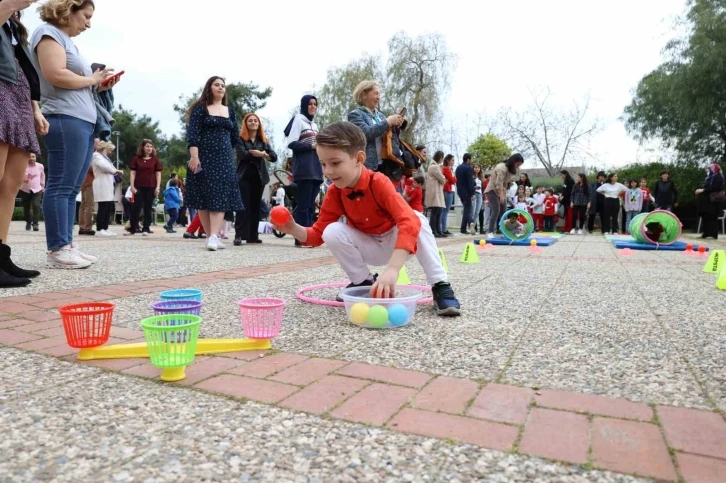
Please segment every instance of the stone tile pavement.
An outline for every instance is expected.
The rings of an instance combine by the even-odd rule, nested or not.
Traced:
[[[181,479],[222,481],[638,481],[642,479],[697,482],[726,481],[726,382],[724,378],[723,295],[713,288],[713,276],[700,273],[704,261],[669,253],[638,252],[632,257],[619,257],[601,237],[567,236],[537,256],[514,246],[479,252],[481,264],[465,265],[457,262],[467,237],[444,241],[451,279],[467,312],[459,319],[440,319],[421,306],[412,325],[393,331],[366,331],[348,324],[338,309],[303,304],[293,297],[300,286],[344,279],[327,250],[292,249],[291,240],[266,238],[262,247],[227,248],[223,258],[165,234],[137,240],[91,240],[87,245],[110,257],[87,271],[73,272],[73,280],[63,285],[63,275],[47,272],[28,288],[0,293],[0,426],[5,429],[0,445],[0,472],[11,481],[177,481]],[[159,371],[144,358],[79,362],[65,340],[57,307],[73,302],[111,300],[117,307],[109,344],[144,340],[139,324],[160,290],[191,286],[204,289],[203,337],[241,337],[235,299],[260,293],[282,296],[288,302],[282,332],[269,353],[247,352],[198,357],[179,383],[159,383]],[[159,260],[171,258],[170,250],[195,260],[194,267],[160,273]],[[415,260],[407,264],[413,283],[425,283]],[[40,244],[24,240],[24,250],[41,250]],[[133,258],[146,253],[150,263]]]

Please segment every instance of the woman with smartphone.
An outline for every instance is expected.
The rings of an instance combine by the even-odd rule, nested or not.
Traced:
[[[41,110],[49,122],[49,131],[44,140],[48,153],[48,177],[43,205],[48,253],[46,263],[49,268],[75,269],[86,268],[96,261],[96,257],[81,252],[77,244],[73,242],[73,230],[75,210],[75,200],[90,166],[94,147],[94,129],[97,119],[97,112],[92,92],[94,86],[100,91],[111,89],[117,82],[113,80],[104,86],[99,85],[112,74],[112,69],[100,69],[92,71],[90,63],[82,57],[72,39],[90,28],[95,9],[94,0],[48,0],[38,8],[43,24],[34,31],[30,44],[36,55],[41,91]]]

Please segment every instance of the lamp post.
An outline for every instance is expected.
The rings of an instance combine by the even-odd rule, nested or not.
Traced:
[[[119,169],[120,163],[119,153],[120,149],[120,133],[119,131],[115,131],[111,134],[116,136],[116,168]]]

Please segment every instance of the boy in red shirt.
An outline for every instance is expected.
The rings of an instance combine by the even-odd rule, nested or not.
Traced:
[[[422,188],[425,181],[422,175],[416,175],[412,178],[413,182],[411,186],[404,195],[404,199],[409,203],[410,207],[416,211],[423,213],[423,192]]]
[[[545,192],[545,198],[543,203],[544,207],[544,230],[547,232],[554,232],[554,220],[556,213],[556,207],[558,200],[553,194],[551,189],[547,189]]]
[[[640,181],[640,188],[642,192],[643,197],[643,201],[641,213],[651,212],[650,207],[652,201],[651,198],[651,192],[647,185],[647,180],[644,176]]]
[[[370,286],[372,296],[393,297],[400,270],[412,253],[421,265],[431,286],[437,315],[460,315],[460,305],[449,282],[441,261],[433,234],[425,217],[412,209],[398,193],[385,175],[364,168],[366,139],[362,130],[350,122],[336,122],[321,130],[316,139],[316,149],[325,176],[333,182],[325,197],[317,220],[312,227],[304,228],[291,220],[280,226],[275,225],[276,230],[290,234],[305,245],[319,246],[325,243],[348,276],[351,282],[347,287]],[[387,265],[380,277],[370,274],[368,264]],[[339,221],[345,216],[346,224]]]

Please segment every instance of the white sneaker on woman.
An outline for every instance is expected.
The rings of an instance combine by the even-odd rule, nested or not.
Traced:
[[[576,235],[576,231],[573,227],[573,229],[571,229],[569,233],[574,235],[575,233]]]
[[[217,240],[217,249],[219,250],[223,250],[226,248],[224,244],[223,243],[222,238],[218,237]]]
[[[583,235],[583,231],[582,229],[578,229],[577,232],[578,235]]]
[[[97,237],[111,237],[116,235],[106,230],[99,230],[101,231],[97,231],[95,235]]]
[[[90,255],[84,253],[79,250],[79,245],[74,243],[72,243],[70,249],[71,252],[76,254],[77,256],[83,260],[90,262],[92,264],[96,262],[98,260],[97,257]]]
[[[46,268],[65,269],[77,269],[88,268],[92,263],[81,258],[67,246],[57,251],[48,252],[46,262]]]
[[[207,250],[212,251],[217,251],[218,247],[218,238],[216,235],[212,235],[207,238],[206,245]]]

